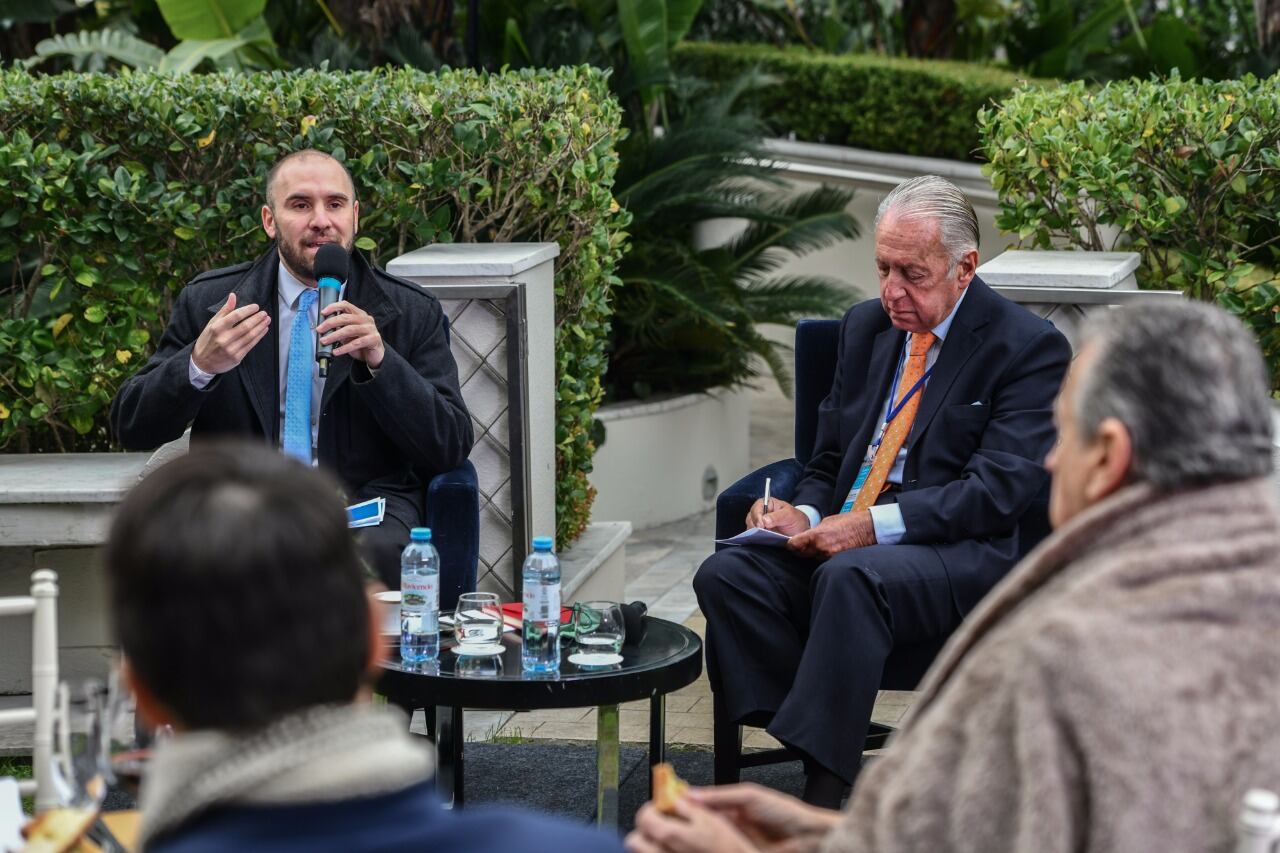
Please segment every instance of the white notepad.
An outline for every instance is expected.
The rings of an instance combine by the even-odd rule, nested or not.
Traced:
[[[787,543],[791,537],[772,530],[760,528],[750,528],[735,536],[727,539],[716,539],[717,544],[734,545],[744,545],[748,544],[781,547]]]

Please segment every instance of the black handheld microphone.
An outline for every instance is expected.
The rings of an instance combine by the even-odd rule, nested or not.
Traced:
[[[320,246],[315,258],[315,270],[318,283],[318,303],[317,326],[325,319],[323,312],[325,308],[339,301],[341,288],[348,275],[350,255],[343,247],[335,243],[328,243]],[[322,344],[318,332],[315,349],[319,375],[322,379],[327,376],[328,365],[332,358],[333,344]]]

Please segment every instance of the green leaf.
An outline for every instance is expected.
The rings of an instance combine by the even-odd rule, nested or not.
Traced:
[[[193,72],[204,60],[217,60],[250,43],[248,39],[239,37],[205,40],[188,40],[181,42],[165,55],[159,66],[159,71],[180,74]]]
[[[85,319],[94,324],[100,324],[104,322],[106,318],[106,312],[100,305],[91,305],[84,310],[83,315]]]
[[[1243,194],[1247,192],[1247,181],[1245,175],[1242,173],[1238,173],[1231,181],[1230,186],[1233,191],[1239,194]]]
[[[19,220],[22,212],[17,208],[9,207],[0,218],[0,228],[9,228],[16,224]]]
[[[101,66],[104,59],[110,59],[133,68],[155,68],[165,56],[162,49],[124,31],[108,27],[94,31],[83,30],[78,32],[57,35],[37,43],[34,56],[24,62],[29,68],[54,57],[67,56]]]
[[[205,59],[217,65],[235,55],[242,56],[249,65],[271,64],[258,61],[259,57],[251,56],[248,52],[252,47],[274,52],[274,42],[265,19],[259,16],[251,21],[231,37],[208,39],[191,39],[181,42],[170,51],[159,65],[159,70],[179,74],[193,72]]]
[[[91,287],[97,283],[99,279],[99,275],[95,270],[86,268],[76,273],[74,277],[76,282],[85,287]]]
[[[665,0],[618,0],[617,11],[631,70],[647,106],[667,84],[671,76],[668,49],[667,5]]]
[[[174,37],[181,41],[192,40],[212,40],[233,37],[254,19],[262,15],[266,5],[266,0],[155,0]]]
[[[366,251],[372,251],[376,249],[377,245],[373,239],[367,236],[363,236],[358,238],[355,242],[356,247]]]
[[[197,236],[197,232],[189,226],[179,226],[175,228],[173,233],[179,238],[183,240],[189,240],[193,239]]]
[[[698,12],[704,4],[704,0],[667,0],[668,32],[668,45],[673,46],[684,38],[691,26]]]
[[[1163,207],[1166,213],[1171,216],[1176,215],[1186,207],[1186,200],[1181,196],[1166,196],[1163,201]]]

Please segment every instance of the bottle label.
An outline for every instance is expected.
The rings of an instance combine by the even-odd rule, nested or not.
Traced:
[[[421,607],[431,610],[438,610],[439,605],[438,588],[438,576],[414,576],[412,577],[402,577],[401,591],[402,597],[402,606],[408,608],[416,608]]]
[[[560,584],[550,585],[536,584],[524,587],[523,595],[524,618],[529,621],[549,622],[553,621],[558,624],[560,612]]]

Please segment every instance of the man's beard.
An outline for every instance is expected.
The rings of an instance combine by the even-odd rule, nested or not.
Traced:
[[[308,258],[304,250],[300,251],[297,244],[277,240],[278,249],[282,259],[290,271],[297,277],[314,280],[316,278],[315,271],[314,256]],[[352,251],[354,240],[339,243],[349,255]]]

